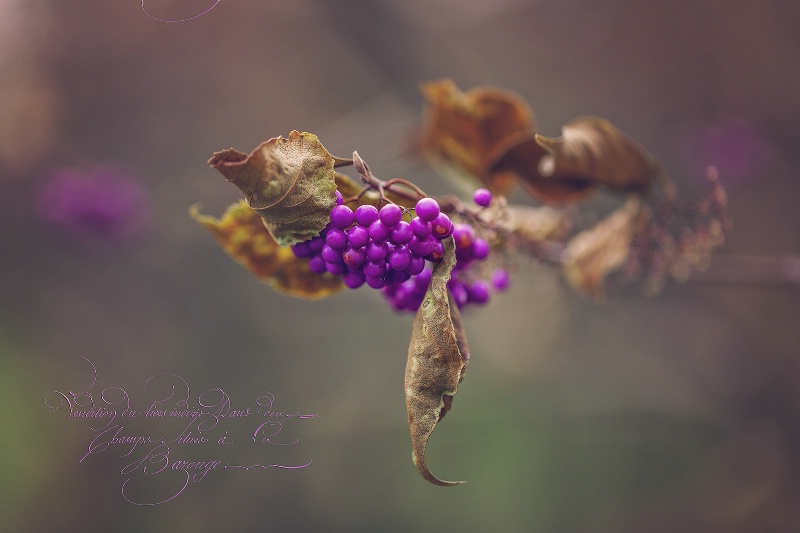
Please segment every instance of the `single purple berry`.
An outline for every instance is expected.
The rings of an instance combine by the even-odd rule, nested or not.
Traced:
[[[344,249],[348,242],[348,237],[346,233],[342,230],[337,228],[331,228],[326,235],[325,239],[327,244],[332,248],[336,250],[340,250]]]
[[[408,248],[413,254],[421,257],[425,257],[433,251],[437,242],[439,242],[432,236],[430,235],[422,239],[414,237],[408,244]]]
[[[404,270],[396,270],[391,269],[387,273],[385,277],[387,285],[392,284],[399,284],[404,282],[410,279],[411,275]]]
[[[417,291],[423,294],[427,291],[429,285],[432,278],[432,270],[428,268],[429,269],[424,269],[421,273],[414,277],[414,281]]]
[[[336,201],[336,205],[343,205],[344,203],[344,199],[341,193],[337,190],[335,191]]]
[[[390,237],[390,241],[394,244],[400,245],[408,243],[412,239],[414,235],[412,230],[409,224],[405,221],[401,221],[396,224],[392,230]]]
[[[337,275],[345,274],[348,271],[346,267],[341,261],[337,263],[333,263],[327,262],[325,263],[327,271],[332,274]]]
[[[355,289],[363,285],[365,281],[365,277],[363,273],[350,271],[344,274],[343,279],[346,286],[351,289]]]
[[[441,240],[451,235],[454,230],[454,225],[448,216],[441,212],[431,223],[432,234],[437,238]]]
[[[418,275],[424,270],[425,266],[425,261],[422,257],[418,256],[412,256],[409,265],[406,269],[407,272],[412,275]]]
[[[391,229],[385,225],[381,220],[376,220],[370,224],[368,231],[371,239],[376,242],[381,242],[386,241],[389,237],[391,233]]]
[[[374,289],[380,289],[385,287],[386,283],[383,277],[378,277],[366,276],[366,284]]]
[[[476,204],[482,207],[486,207],[490,205],[492,198],[492,193],[488,190],[484,188],[479,188],[474,192],[473,199]]]
[[[411,220],[410,225],[412,231],[417,238],[423,239],[431,234],[431,228],[429,223],[417,217]]]
[[[465,250],[470,248],[472,246],[475,236],[472,227],[466,224],[456,224],[452,233],[456,246],[456,250],[461,249]]]
[[[500,291],[505,291],[509,287],[510,283],[510,275],[507,270],[503,269],[497,269],[492,272],[491,278],[491,283],[495,290]]]
[[[478,280],[467,287],[468,296],[470,302],[474,302],[480,304],[486,303],[490,297],[490,288],[488,283],[482,280]]]
[[[487,241],[476,237],[472,244],[472,254],[475,259],[479,260],[483,260],[487,258],[490,253],[490,247]]]
[[[321,252],[322,249],[326,242],[324,237],[315,237],[308,241],[307,240],[309,248],[312,252],[317,253]]]
[[[325,260],[320,256],[313,256],[309,261],[308,265],[310,270],[315,273],[319,274],[326,273],[327,269]]]
[[[347,240],[352,246],[357,248],[365,246],[370,240],[369,234],[367,229],[359,225],[356,225],[349,229],[347,233]]]
[[[415,209],[417,216],[424,221],[431,222],[439,216],[440,212],[440,207],[437,201],[432,198],[422,198],[417,203]]]
[[[388,253],[388,246],[386,242],[378,242],[372,241],[367,244],[366,248],[367,254],[367,258],[371,261],[380,261],[385,260]]]
[[[326,262],[335,264],[342,262],[342,252],[333,248],[330,245],[326,244],[322,247],[321,256]]]
[[[411,254],[405,246],[397,246],[388,254],[388,264],[395,270],[404,270],[409,266],[411,259]]]
[[[367,227],[373,222],[379,218],[379,214],[378,210],[375,206],[369,205],[361,205],[356,209],[355,214],[355,218],[356,222],[362,226]]]
[[[355,248],[350,245],[348,245],[342,253],[342,258],[347,266],[353,267],[357,267],[362,265],[366,258],[366,252],[364,248]]]
[[[313,251],[311,250],[307,241],[303,241],[295,244],[291,247],[293,252],[295,256],[300,258],[309,257],[313,255]]]
[[[354,214],[350,207],[343,205],[337,205],[332,210],[330,214],[330,222],[333,227],[341,229],[346,229],[354,222]]]
[[[367,261],[363,266],[363,271],[367,277],[379,278],[385,275],[386,271],[386,265],[385,261],[382,260],[378,261]]]
[[[379,217],[385,226],[389,227],[393,227],[401,221],[403,214],[402,208],[395,204],[387,204],[380,209],[379,213]]]

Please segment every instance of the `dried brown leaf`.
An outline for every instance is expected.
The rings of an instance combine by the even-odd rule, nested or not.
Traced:
[[[597,117],[581,117],[563,126],[561,137],[551,138],[536,133],[535,141],[548,153],[540,157],[537,166],[538,173],[529,175],[526,183],[534,193],[547,197],[553,182],[563,183],[577,192],[588,191],[595,185],[603,185],[616,190],[635,192],[643,192],[651,185],[659,170],[655,160],[641,147],[607,120]]]
[[[287,139],[276,137],[264,142],[248,155],[231,148],[214,154],[208,163],[222,173],[226,179],[241,189],[249,206],[262,217],[267,228],[279,245],[286,246],[314,237],[328,224],[330,212],[335,204],[335,182],[334,159],[313,134],[292,131]]]
[[[308,260],[297,258],[289,248],[278,245],[264,225],[261,217],[246,205],[243,200],[230,206],[220,220],[200,213],[197,206],[191,207],[190,214],[195,220],[206,228],[228,254],[262,281],[270,284],[277,290],[294,296],[312,299],[318,299],[326,297],[341,290],[344,286],[341,277],[335,277],[329,274],[320,275],[309,271]]]
[[[503,221],[502,227],[506,231],[528,242],[551,240],[560,240],[570,224],[570,220],[564,210],[548,206],[541,206],[537,207],[520,205],[510,205],[506,207],[507,219]]]
[[[631,243],[635,235],[641,231],[650,216],[650,212],[637,196],[632,196],[622,206],[594,226],[579,233],[570,239],[565,252],[563,269],[568,282],[577,290],[598,299],[603,299],[605,295],[604,282],[606,276],[621,267],[628,258],[631,251]]]
[[[494,174],[489,171],[491,163],[507,150],[515,135],[530,131],[534,126],[534,115],[527,103],[514,93],[492,88],[476,88],[464,93],[450,79],[423,84],[422,91],[428,103],[422,137],[422,145],[424,152],[437,162],[441,162],[462,176],[466,173],[468,177],[476,178],[497,193],[506,194],[515,184],[515,177],[509,174]]]
[[[417,469],[426,480],[439,486],[450,486],[462,483],[441,480],[430,472],[426,460],[425,453],[428,440],[438,422],[449,410],[469,360],[469,351],[463,326],[458,308],[450,298],[447,286],[455,261],[454,242],[451,236],[444,243],[445,251],[443,259],[434,268],[431,283],[414,321],[405,378],[405,389],[410,431],[412,439],[412,458]]]

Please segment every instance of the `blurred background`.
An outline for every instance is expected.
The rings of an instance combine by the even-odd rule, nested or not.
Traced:
[[[214,151],[232,147],[248,152],[263,140],[295,130],[315,132],[330,152],[346,157],[356,148],[380,178],[407,177],[434,194],[448,190],[412,147],[423,103],[418,83],[449,76],[462,88],[491,85],[516,91],[534,107],[540,132],[556,137],[562,124],[585,113],[608,118],[660,159],[686,198],[702,196],[704,168],[715,164],[728,191],[734,226],[720,255],[783,257],[800,251],[800,103],[800,3],[784,0],[680,0],[663,4],[630,0],[336,0],[223,0],[203,16],[184,23],[157,22],[190,18],[214,6],[214,0],[144,0],[91,0],[0,0],[0,407],[0,513],[5,531],[397,531],[709,532],[798,531],[800,524],[800,305],[795,272],[778,270],[743,283],[709,279],[672,286],[653,298],[612,286],[607,304],[596,304],[572,293],[555,273],[522,258],[510,290],[464,316],[472,350],[472,365],[449,414],[431,438],[428,458],[434,474],[470,483],[448,490],[424,483],[411,464],[402,382],[412,317],[392,312],[377,292],[361,288],[317,303],[293,299],[270,290],[229,259],[187,212],[196,201],[215,216],[240,195],[205,163]],[[146,378],[158,373],[178,374],[197,392],[222,387],[236,403],[249,404],[261,390],[274,393],[278,408],[319,415],[292,428],[298,447],[261,456],[242,444],[240,462],[314,460],[301,471],[216,472],[165,506],[133,506],[120,495],[122,458],[106,452],[79,462],[90,440],[92,423],[50,411],[43,400],[50,391],[81,391],[91,383],[91,369],[81,356],[93,361],[100,386],[120,386],[142,402]]]

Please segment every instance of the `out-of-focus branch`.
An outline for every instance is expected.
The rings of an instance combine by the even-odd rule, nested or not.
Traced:
[[[738,284],[774,285],[785,284],[800,285],[800,255],[788,254],[780,256],[741,255],[717,255],[713,256],[710,266],[707,270],[700,272],[693,272],[689,280],[695,282],[729,284]]]

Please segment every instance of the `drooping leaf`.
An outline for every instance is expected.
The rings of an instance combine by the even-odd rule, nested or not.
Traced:
[[[577,234],[570,239],[565,252],[563,269],[567,280],[577,290],[598,299],[603,299],[605,295],[604,282],[607,275],[620,268],[628,258],[631,252],[631,243],[635,235],[641,231],[650,217],[650,212],[637,196],[631,196],[622,206],[594,226]]]
[[[248,155],[231,148],[214,154],[208,163],[219,171],[242,191],[249,206],[262,217],[267,228],[279,245],[286,246],[308,239],[319,234],[329,221],[329,214],[335,204],[335,182],[334,159],[313,134],[292,131],[288,139],[276,137],[264,142]]]
[[[341,277],[328,274],[316,274],[309,270],[307,260],[296,257],[290,248],[280,246],[265,227],[262,218],[246,205],[243,200],[230,206],[220,220],[200,213],[197,206],[191,207],[190,214],[195,220],[206,228],[228,254],[262,281],[270,284],[277,290],[294,296],[312,299],[320,299],[337,292],[344,287]]]
[[[415,318],[409,350],[405,378],[405,390],[409,424],[412,440],[412,458],[416,467],[422,476],[431,483],[442,486],[450,486],[462,483],[442,480],[432,474],[427,464],[425,453],[428,440],[438,422],[449,410],[469,360],[469,351],[463,326],[458,308],[449,296],[447,284],[456,261],[454,240],[450,237],[443,242],[445,250],[443,259],[435,266],[429,288]]]
[[[490,172],[490,165],[514,143],[515,136],[529,132],[534,126],[534,115],[529,106],[517,94],[492,88],[476,88],[464,93],[449,79],[423,84],[422,91],[428,103],[422,136],[422,149],[436,162],[444,163],[447,169],[456,171],[459,176],[479,180],[496,193],[505,194],[515,185],[515,178],[509,174],[494,174]]]
[[[539,176],[531,175],[526,181],[527,185],[535,191],[553,181],[565,183],[566,187],[578,185],[586,190],[596,185],[602,185],[617,190],[635,192],[643,192],[651,185],[659,170],[655,161],[644,149],[623,133],[609,121],[598,117],[581,117],[565,125],[562,129],[562,137],[552,138],[537,134],[534,139],[548,153],[539,160],[537,167]]]

